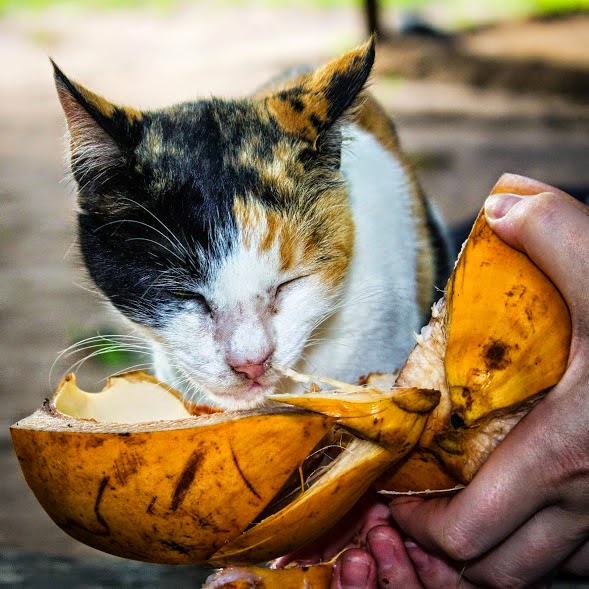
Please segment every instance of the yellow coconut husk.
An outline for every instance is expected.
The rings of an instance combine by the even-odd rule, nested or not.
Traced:
[[[397,386],[417,385],[434,388],[441,392],[441,400],[429,417],[419,442],[405,460],[395,465],[375,484],[376,488],[397,491],[415,491],[450,488],[468,483],[489,455],[534,404],[558,382],[566,369],[571,339],[571,323],[569,310],[563,298],[550,279],[537,268],[526,255],[508,246],[489,227],[481,210],[463,247],[447,288],[445,298],[436,305],[429,324],[423,329],[418,341],[396,381]],[[525,196],[549,191],[564,195],[558,188],[518,175],[504,174],[490,193],[512,193]]]
[[[453,411],[468,426],[489,415],[513,407],[555,384],[563,374],[568,357],[571,327],[568,307],[556,287],[525,254],[510,247],[491,230],[481,212],[471,232],[447,287],[447,343],[444,362]],[[506,176],[493,188],[492,193],[513,192],[522,195],[557,189],[522,181],[518,177]]]
[[[391,376],[379,375],[360,386],[288,373],[311,388],[312,394],[274,396],[276,406],[250,411],[195,415],[204,411],[183,401],[180,395],[141,373],[112,379],[104,393],[90,394],[79,390],[72,376],[66,379],[50,402],[30,417],[19,422],[10,430],[25,478],[50,516],[68,533],[94,547],[126,557],[155,562],[205,562],[216,565],[251,563],[271,559],[305,545],[327,530],[347,512],[368,487],[397,492],[451,489],[469,482],[482,463],[519,420],[561,377],[566,367],[571,334],[570,316],[566,304],[550,280],[524,255],[508,247],[488,227],[480,214],[449,281],[446,297],[433,306],[431,321],[417,337],[418,343],[390,389]],[[215,587],[328,587],[330,577],[322,567],[311,574],[304,570],[241,569],[248,579],[233,575],[231,581],[215,580]],[[520,176],[504,175],[492,191],[526,195],[556,189]],[[328,452],[342,428],[349,432],[335,459]],[[326,455],[315,472],[307,473],[310,454]]]
[[[68,534],[92,547],[123,557],[159,563],[206,563],[217,566],[232,563],[256,563],[276,558],[318,537],[339,521],[395,458],[391,452],[403,455],[416,440],[437,397],[426,391],[426,400],[397,406],[396,449],[389,443],[390,450],[369,441],[351,438],[337,448],[339,455],[318,466],[319,470],[299,485],[298,476],[310,455],[330,449],[334,442],[333,429],[337,419],[281,404],[249,411],[219,412],[187,403],[180,394],[140,371],[112,378],[101,393],[88,393],[78,388],[73,374],[65,378],[50,401],[29,417],[11,427],[13,442],[25,479],[48,514]],[[288,496],[278,502],[281,493]]]
[[[229,567],[209,577],[205,585],[207,589],[223,588],[228,589],[324,589],[330,587],[333,576],[333,563],[329,562],[303,567],[294,567],[282,569],[270,569],[258,567]]]
[[[330,429],[332,419],[316,414],[272,408],[251,412],[216,413],[211,415],[191,416],[177,394],[142,372],[111,379],[104,392],[92,395],[79,390],[72,375],[66,378],[51,401],[31,416],[18,422],[11,429],[14,446],[25,478],[41,505],[58,525],[74,538],[103,551],[133,559],[163,563],[190,563],[206,561],[216,550],[243,532],[276,495],[288,479]],[[146,399],[142,408],[145,421],[132,423],[124,421],[137,397]],[[95,421],[96,412],[103,412],[105,407],[111,407],[111,421]],[[76,407],[76,417],[65,415],[61,409]],[[80,410],[85,402],[87,413]]]

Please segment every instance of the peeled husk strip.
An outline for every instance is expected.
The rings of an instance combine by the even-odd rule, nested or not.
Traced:
[[[391,462],[391,455],[383,448],[370,442],[356,439],[340,455],[332,466],[311,488],[300,495],[292,502],[275,514],[265,519],[216,552],[208,562],[214,565],[241,564],[267,561],[290,552],[306,544],[330,529],[339,521],[368,489],[377,476],[384,471]]]

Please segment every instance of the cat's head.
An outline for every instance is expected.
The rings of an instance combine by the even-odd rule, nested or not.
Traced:
[[[143,111],[117,106],[72,81],[55,66],[55,81],[68,124],[72,174],[78,186],[80,245],[91,278],[114,305],[131,320],[147,328],[186,383],[200,387],[218,406],[236,408],[258,405],[278,381],[270,364],[292,365],[300,358],[313,330],[335,307],[352,255],[354,232],[346,186],[339,167],[342,144],[342,121],[355,109],[374,61],[373,41],[324,66],[249,98],[234,100],[209,99],[181,104],[157,111]]]

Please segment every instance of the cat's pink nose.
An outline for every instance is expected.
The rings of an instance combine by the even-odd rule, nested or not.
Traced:
[[[270,366],[270,354],[263,359],[264,360],[250,362],[238,365],[231,364],[233,369],[237,372],[243,374],[249,378],[250,380],[254,380],[262,375],[267,371]]]

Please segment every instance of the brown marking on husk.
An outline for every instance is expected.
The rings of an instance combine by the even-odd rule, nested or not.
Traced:
[[[255,489],[249,480],[248,480],[240,466],[237,458],[234,451],[233,447],[231,447],[231,453],[233,461],[240,476],[247,487],[257,498],[261,500],[262,498],[258,492]]]
[[[176,511],[183,501],[190,487],[194,480],[197,471],[204,457],[200,449],[196,449],[189,457],[176,485],[172,498],[170,508],[172,511]]]
[[[94,506],[94,511],[96,518],[99,523],[104,529],[104,534],[101,535],[110,536],[110,527],[100,512],[100,505],[105,491],[111,477],[106,476],[100,482]],[[88,530],[94,533],[94,531]]]
[[[498,340],[491,343],[486,349],[484,353],[485,361],[490,370],[501,370],[507,367],[511,362],[509,355],[509,350],[511,346],[509,346],[503,342]]]

